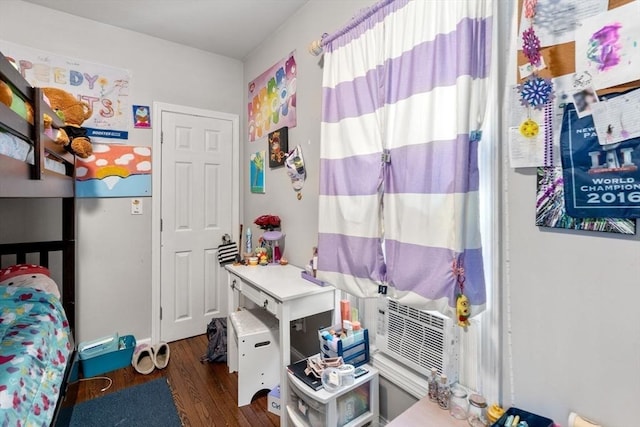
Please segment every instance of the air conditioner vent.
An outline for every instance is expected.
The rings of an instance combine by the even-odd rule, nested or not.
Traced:
[[[380,350],[411,368],[426,375],[434,366],[440,374],[445,372],[452,381],[456,381],[458,377],[458,331],[453,321],[436,313],[418,310],[399,303],[391,299],[384,299],[378,311],[378,328],[376,342]]]

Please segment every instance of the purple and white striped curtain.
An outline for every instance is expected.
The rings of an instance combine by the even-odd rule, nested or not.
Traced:
[[[455,315],[455,298],[461,287],[453,265],[464,267],[464,292],[471,302],[473,315],[482,311],[486,300],[479,227],[477,147],[486,105],[492,29],[492,0],[383,0],[358,16],[343,30],[325,39],[319,214],[319,277],[358,297],[375,297],[381,284],[389,285],[389,295],[410,306],[437,311],[450,316]]]

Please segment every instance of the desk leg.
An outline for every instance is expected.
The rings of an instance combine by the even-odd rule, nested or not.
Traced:
[[[281,415],[280,427],[287,427],[288,423],[288,417],[286,407],[288,396],[288,386],[287,367],[290,363],[290,353],[291,349],[290,342],[290,309],[288,301],[281,304],[281,315],[279,321],[280,349],[280,364],[281,370],[280,375]]]

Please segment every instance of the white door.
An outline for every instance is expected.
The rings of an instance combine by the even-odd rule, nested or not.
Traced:
[[[173,341],[205,333],[206,326],[212,317],[226,316],[226,288],[225,275],[217,260],[217,248],[224,234],[233,235],[233,166],[233,121],[228,119],[163,111],[161,117],[161,214],[160,305],[160,340]]]

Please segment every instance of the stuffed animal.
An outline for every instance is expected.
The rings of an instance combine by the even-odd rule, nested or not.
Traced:
[[[70,142],[67,134],[64,130],[53,128],[53,119],[49,115],[45,114],[43,115],[44,127],[44,133],[52,139],[56,143],[60,145],[66,146]]]
[[[10,108],[13,101],[13,93],[10,87],[4,82],[0,80],[0,102]]]
[[[470,304],[468,298],[464,294],[460,293],[457,297],[456,302],[456,310],[458,325],[463,328],[469,326],[470,323],[468,319],[471,314]]]
[[[63,90],[55,88],[48,87],[43,89],[44,94],[49,100],[51,108],[63,119],[65,125],[61,130],[65,132],[68,142],[64,145],[68,151],[82,158],[88,158],[93,152],[90,140],[86,129],[81,126],[84,121],[91,117],[92,113],[90,105],[84,101],[80,101],[73,95]],[[55,138],[59,141],[65,141],[65,137]]]
[[[2,81],[0,81],[0,102],[4,104],[21,117],[26,120],[31,124],[33,124],[34,116],[33,107],[18,96],[14,96],[14,92],[9,85]]]

